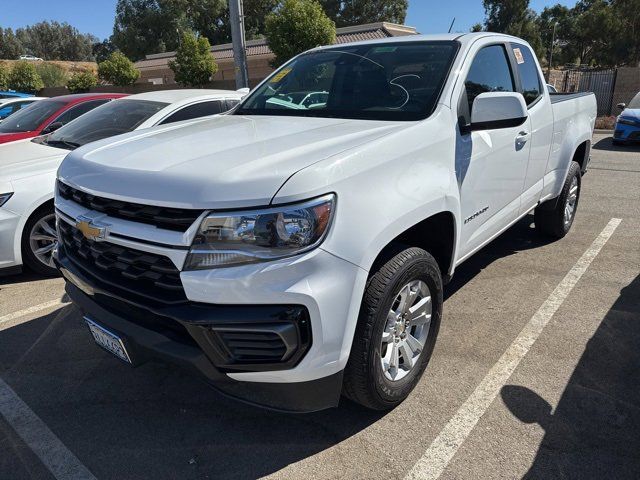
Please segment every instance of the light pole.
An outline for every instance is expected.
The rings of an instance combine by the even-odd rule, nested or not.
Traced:
[[[553,26],[551,43],[550,47],[549,60],[547,74],[547,82],[550,82],[550,75],[552,66],[553,52],[554,45],[555,41],[555,36],[556,28],[558,24],[557,20]]]
[[[235,69],[236,89],[248,88],[248,75],[246,57],[246,47],[243,9],[242,0],[229,0],[229,7],[234,60],[235,64]]]

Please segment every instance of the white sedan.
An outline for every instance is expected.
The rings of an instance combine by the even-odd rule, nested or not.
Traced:
[[[222,90],[194,90],[185,89],[159,91],[133,95],[114,100],[85,114],[49,135],[0,145],[0,272],[19,270],[23,264],[44,275],[56,275],[52,260],[52,254],[57,244],[53,201],[56,170],[69,151],[94,141],[141,129],[218,114],[230,110],[241,100],[245,93]]]
[[[0,122],[12,114],[28,106],[37,101],[38,101],[43,99],[47,97],[30,97],[22,97],[0,98]]]

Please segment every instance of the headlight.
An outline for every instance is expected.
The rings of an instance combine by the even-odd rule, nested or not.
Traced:
[[[636,120],[627,118],[618,118],[618,123],[628,125],[640,125],[640,120]]]
[[[272,260],[299,254],[317,247],[324,239],[328,231],[335,208],[335,195],[331,194],[302,203],[259,210],[224,213],[212,213],[202,221],[185,263],[184,270],[198,270]]]
[[[1,207],[10,199],[13,194],[13,192],[10,193],[0,194],[0,207]]]

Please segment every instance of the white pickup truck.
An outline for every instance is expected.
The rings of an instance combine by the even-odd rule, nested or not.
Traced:
[[[559,239],[570,229],[579,201],[582,174],[586,170],[597,106],[593,94],[549,95],[539,66],[528,44],[518,38],[488,33],[406,37],[318,48],[294,58],[259,85],[230,114],[185,125],[168,125],[97,142],[69,153],[59,170],[55,202],[60,240],[56,263],[67,281],[67,292],[82,312],[97,343],[126,362],[137,365],[153,360],[171,361],[201,375],[225,394],[267,407],[290,411],[311,411],[337,405],[341,393],[371,409],[391,409],[411,393],[430,359],[443,313],[443,287],[458,265],[534,209],[536,229]]]

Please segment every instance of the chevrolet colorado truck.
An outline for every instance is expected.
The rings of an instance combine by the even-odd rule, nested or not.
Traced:
[[[430,360],[443,314],[443,288],[457,266],[534,209],[536,230],[557,239],[564,236],[572,225],[580,197],[581,175],[587,168],[597,105],[593,94],[549,95],[531,46],[519,38],[489,33],[405,37],[317,48],[297,56],[269,76],[229,114],[184,125],[168,125],[103,140],[70,152],[59,168],[55,200],[59,238],[56,260],[70,297],[82,313],[97,344],[134,366],[150,361],[168,361],[200,375],[225,394],[269,408],[301,412],[337,406],[341,394],[371,409],[391,409],[410,394]]]

